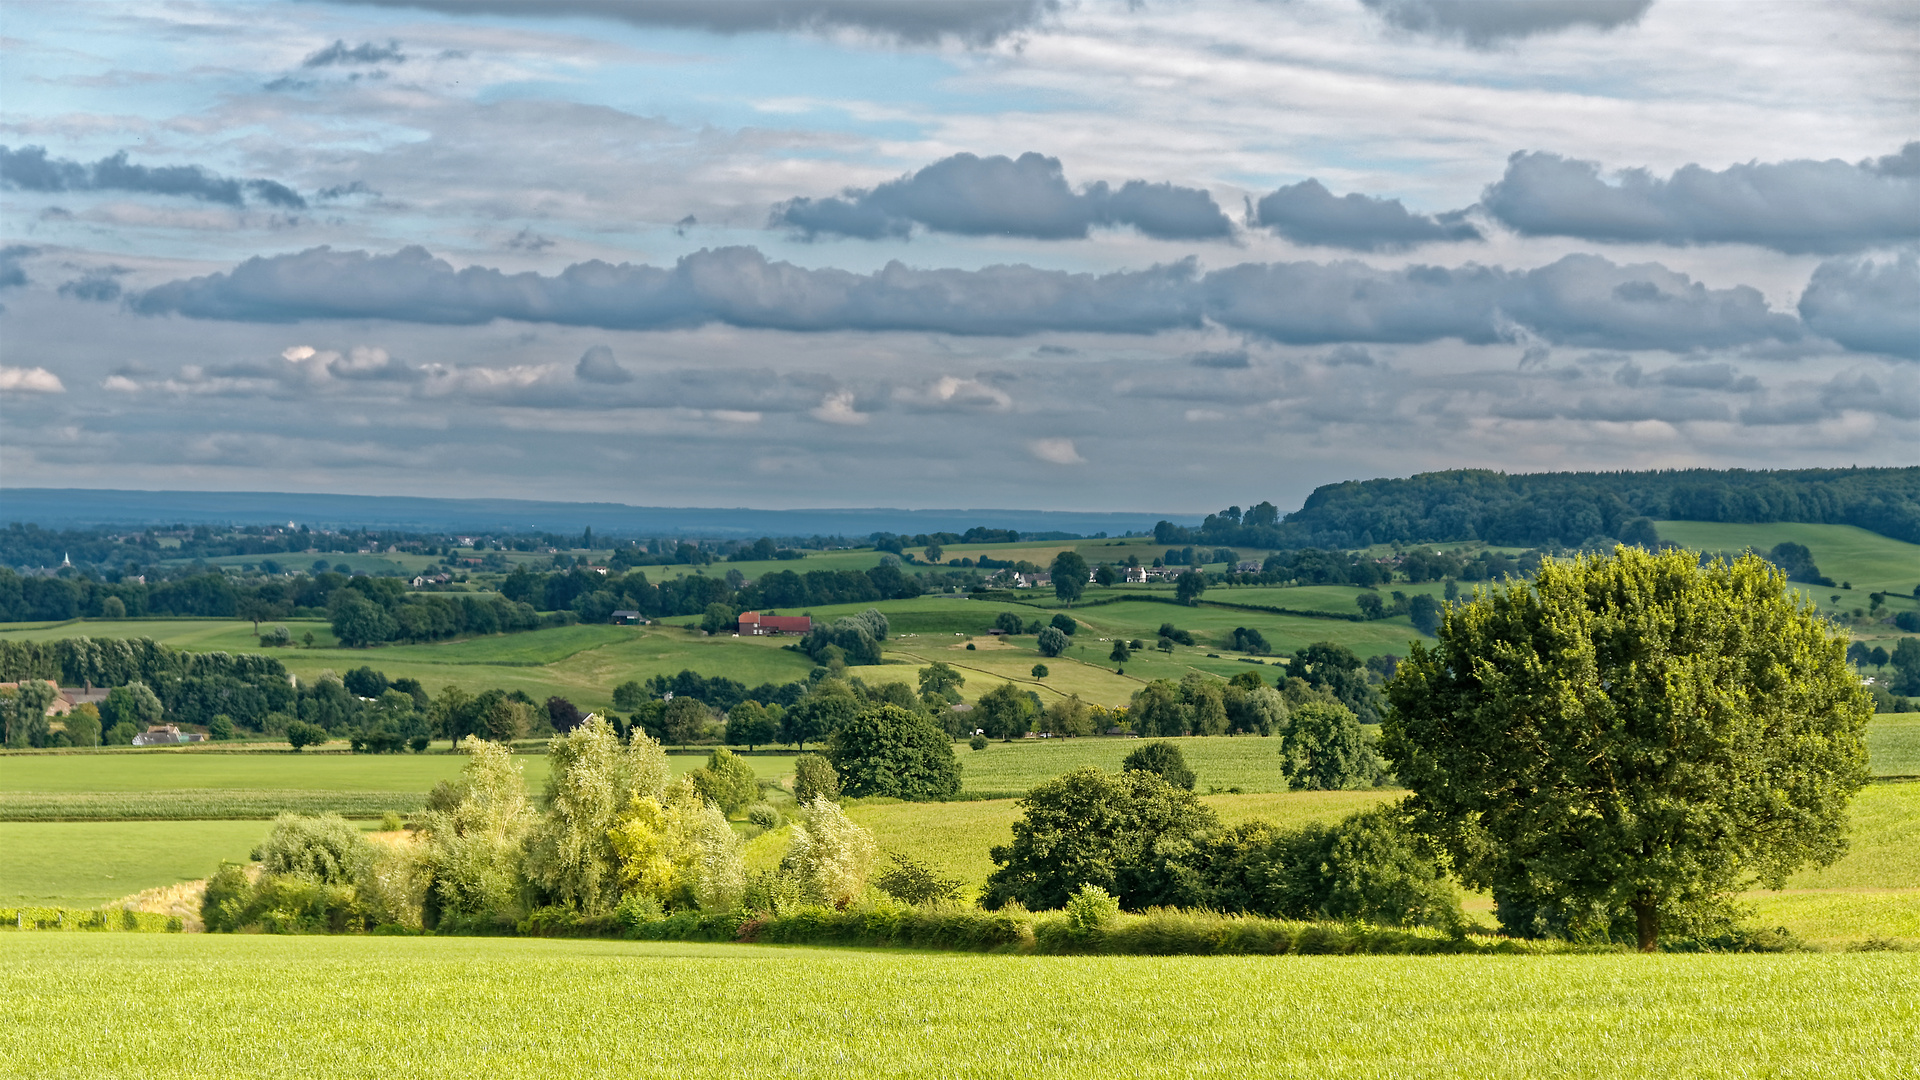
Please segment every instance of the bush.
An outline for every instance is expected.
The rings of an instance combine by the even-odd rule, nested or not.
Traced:
[[[1427,926],[1455,933],[1464,927],[1457,891],[1425,844],[1406,828],[1401,808],[1391,807],[1359,812],[1332,826],[1317,823],[1285,831],[1261,822],[1243,824],[1214,838],[1200,859],[1207,906],[1223,911],[1299,919],[1356,919],[1392,926]]]
[[[326,884],[351,884],[361,876],[372,857],[371,845],[356,827],[338,815],[329,813],[312,817],[288,814],[276,818],[267,840],[255,850],[254,856],[267,874],[298,875]]]
[[[216,741],[225,741],[234,738],[236,731],[232,718],[224,714],[215,714],[208,723],[208,731],[210,738]]]
[[[286,730],[286,739],[296,753],[302,751],[306,746],[324,744],[329,737],[325,729],[309,722],[296,720],[288,724]]]
[[[1078,623],[1072,617],[1062,613],[1056,613],[1051,619],[1049,625],[1059,630],[1070,637],[1077,632]]]
[[[382,814],[380,821],[381,832],[395,832],[402,831],[405,826],[404,820],[398,812],[388,811]]]
[[[867,708],[835,729],[829,736],[828,757],[839,776],[843,792],[854,797],[884,796],[916,801],[927,801],[952,797],[960,790],[960,766],[954,755],[951,737],[926,714],[890,704]]]
[[[1184,756],[1178,747],[1169,742],[1157,741],[1142,745],[1131,752],[1123,759],[1122,770],[1136,770],[1158,775],[1170,785],[1190,791],[1194,789],[1197,778],[1185,761]]]
[[[1097,885],[1088,884],[1080,887],[1069,900],[1066,906],[1066,917],[1070,932],[1078,939],[1087,940],[1104,933],[1117,923],[1119,914],[1119,901]]]
[[[1070,640],[1066,634],[1054,626],[1047,626],[1040,630],[1037,639],[1037,646],[1042,655],[1049,657],[1057,657],[1069,646]]]
[[[763,830],[770,831],[778,828],[784,823],[784,819],[778,810],[769,804],[763,802],[750,807],[747,812],[747,819],[750,823]]]
[[[839,806],[822,796],[802,805],[803,819],[795,824],[789,849],[780,870],[798,884],[803,895],[813,902],[840,906],[857,896],[865,886],[876,850],[871,834],[847,818]]]
[[[1324,790],[1358,789],[1375,786],[1384,776],[1386,768],[1368,740],[1355,714],[1343,705],[1312,700],[1292,710],[1282,734],[1280,754],[1283,760],[1282,771],[1291,789]]]
[[[1200,887],[1189,866],[1195,843],[1218,826],[1214,814],[1191,793],[1171,786],[1157,774],[1135,770],[1112,774],[1088,766],[1039,785],[1019,801],[1024,815],[1013,826],[1013,844],[993,847],[989,853],[998,867],[990,876],[981,903],[992,909],[1016,900],[1031,910],[1061,908],[1078,888],[1091,883],[1109,891],[1127,909],[1196,902]]]
[[[837,800],[840,794],[840,778],[832,763],[826,758],[816,754],[801,754],[795,760],[795,774],[793,790],[796,801],[804,806],[819,798]]]
[[[903,902],[916,905],[939,902],[956,902],[961,895],[962,883],[960,879],[942,873],[930,865],[897,851],[888,851],[887,856],[892,865],[875,877],[874,884],[883,892]]]
[[[722,746],[711,752],[705,766],[692,772],[689,777],[700,794],[719,806],[723,814],[732,816],[757,800],[759,793],[757,779],[752,768],[746,761]]]
[[[1045,678],[1050,675],[1050,671],[1047,665],[1036,663],[1030,670],[1030,674],[1035,678]]]
[[[969,739],[968,744],[972,750],[978,751],[986,749],[988,745],[988,740],[982,735],[976,734]]]

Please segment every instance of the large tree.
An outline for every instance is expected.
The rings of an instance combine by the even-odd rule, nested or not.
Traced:
[[[1664,920],[1682,923],[1754,883],[1776,888],[1799,866],[1829,864],[1844,852],[1848,799],[1866,780],[1865,726],[1872,706],[1844,659],[1844,644],[1815,613],[1785,591],[1785,574],[1756,556],[1701,565],[1696,553],[1617,549],[1615,556],[1543,561],[1534,583],[1513,584],[1447,611],[1434,648],[1416,642],[1390,684],[1384,746],[1398,776],[1411,790],[1416,826],[1446,848],[1466,883],[1492,890],[1504,926],[1526,933],[1631,925],[1642,950],[1656,948]]]
[[[998,868],[990,875],[981,902],[993,909],[1015,899],[1033,910],[1060,908],[1084,884],[1108,889],[1127,909],[1138,910],[1158,904],[1191,902],[1195,884],[1188,866],[1197,841],[1218,825],[1214,814],[1190,792],[1171,786],[1157,773],[1129,769],[1116,775],[1088,766],[1040,784],[1019,801],[1024,815],[1013,824],[1013,842],[989,851]]]
[[[1080,598],[1084,592],[1089,579],[1089,571],[1087,561],[1075,551],[1067,550],[1059,553],[1051,564],[1050,575],[1057,599],[1069,605]]]
[[[842,778],[842,789],[848,796],[885,796],[914,801],[927,801],[948,798],[960,792],[961,767],[953,752],[953,738],[927,715],[888,703],[867,708],[832,732],[828,740],[828,757]]]

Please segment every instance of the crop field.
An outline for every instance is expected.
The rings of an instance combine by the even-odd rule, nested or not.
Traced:
[[[149,619],[106,620],[79,619],[56,623],[0,624],[0,639],[46,641],[77,637],[106,638],[151,638],[161,643],[192,651],[260,652],[267,651],[284,658],[295,649],[262,650],[251,622],[231,619],[153,618]],[[288,619],[263,622],[261,626],[286,625],[296,641],[306,632],[314,634],[316,647],[332,649],[338,644],[325,620]]]
[[[1206,1075],[1318,1078],[1441,1075],[1488,1077],[1907,1076],[1920,1048],[1920,964],[1904,955],[1453,957],[1019,957],[718,945],[547,940],[14,933],[0,935],[0,991],[12,1005],[0,1038],[0,1075],[140,1077],[490,1076],[1167,1077]],[[192,1002],[191,1016],[167,1023],[76,1023],[105,1001]],[[699,1007],[662,1007],[699,986]]]
[[[1877,714],[1868,726],[1867,739],[1871,769],[1876,776],[1920,776],[1920,713],[1910,713]]]

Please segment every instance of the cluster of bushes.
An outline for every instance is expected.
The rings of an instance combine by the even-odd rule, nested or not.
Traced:
[[[1126,911],[1175,906],[1292,919],[1357,919],[1383,925],[1432,927],[1452,931],[1464,927],[1457,892],[1431,851],[1407,829],[1400,810],[1389,808],[1354,814],[1335,826],[1312,825],[1290,830],[1255,821],[1226,829],[1186,786],[1193,781],[1174,754],[1118,773],[1085,767],[1037,786],[1021,800],[1022,818],[1014,824],[1012,843],[991,849],[996,866],[981,900],[990,909],[1016,902],[1031,910],[1061,908],[1084,886],[1098,886]]]
[[[438,784],[408,836],[375,843],[337,816],[282,816],[250,866],[226,865],[209,881],[204,907],[206,925],[214,931],[337,932],[376,930],[508,933],[527,920],[554,920],[551,908],[581,917],[643,919],[670,913],[713,913],[809,904],[844,905],[863,892],[876,852],[871,838],[825,795],[815,793],[792,826],[788,852],[777,870],[751,876],[745,868],[742,837],[729,825],[723,807],[757,797],[759,787],[743,764],[720,750],[693,776],[672,783],[663,749],[642,732],[624,740],[597,716],[549,742],[550,774],[542,808],[537,809],[506,747],[469,737],[460,744],[470,758],[458,782]],[[753,807],[757,821],[781,822]]]
[[[521,631],[567,623],[570,618],[539,615],[530,604],[515,602],[501,595],[413,593],[396,578],[359,576],[350,579],[331,596],[327,610],[334,634],[342,646],[359,647],[392,641],[423,642],[462,636]]]
[[[123,908],[79,909],[55,907],[0,908],[0,930],[50,930],[114,932],[177,933],[184,931],[184,922],[180,917]]]

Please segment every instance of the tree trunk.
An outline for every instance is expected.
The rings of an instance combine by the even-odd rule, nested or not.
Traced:
[[[1636,917],[1636,926],[1639,952],[1648,953],[1657,951],[1657,942],[1659,926],[1659,912],[1656,904],[1650,900],[1634,900],[1631,905]]]

